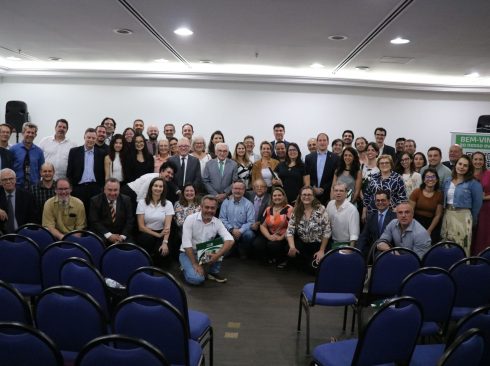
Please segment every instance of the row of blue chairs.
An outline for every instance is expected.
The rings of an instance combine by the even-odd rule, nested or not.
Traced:
[[[353,333],[356,314],[358,314],[359,334],[361,334],[362,316],[362,309],[376,302],[381,302],[391,297],[407,295],[415,297],[421,304],[424,310],[424,323],[421,334],[425,336],[445,333],[449,319],[458,320],[473,309],[490,303],[490,287],[483,285],[490,282],[490,261],[482,257],[464,257],[452,265],[448,271],[438,267],[421,267],[421,261],[413,251],[403,248],[393,248],[379,255],[374,261],[366,288],[365,283],[367,266],[359,250],[349,247],[335,249],[327,253],[320,263],[315,281],[304,286],[300,296],[297,331],[301,331],[301,318],[303,309],[306,315],[306,353],[310,352],[310,308],[316,305],[327,306],[344,306],[344,315],[343,330],[345,330],[348,306],[353,308],[352,329]]]
[[[478,308],[460,320],[453,331],[444,344],[416,345],[423,322],[423,309],[419,302],[412,297],[404,296],[392,299],[382,305],[369,321],[358,339],[351,339],[319,345],[313,351],[313,360],[310,364],[323,366],[396,364],[418,366],[452,365],[481,366],[490,364],[490,306]]]

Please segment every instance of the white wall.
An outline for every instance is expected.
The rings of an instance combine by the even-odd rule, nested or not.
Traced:
[[[330,141],[340,136],[343,129],[353,129],[356,136],[364,136],[372,140],[374,127],[383,126],[388,130],[387,143],[393,146],[396,137],[414,138],[418,144],[418,150],[426,151],[429,146],[435,145],[441,147],[445,155],[450,144],[450,131],[475,131],[477,116],[490,113],[489,95],[395,90],[354,87],[193,81],[88,79],[44,77],[4,76],[0,81],[0,105],[4,106],[8,100],[23,100],[28,104],[31,120],[39,125],[38,139],[52,133],[57,118],[66,118],[70,123],[69,137],[82,143],[85,128],[94,127],[106,116],[115,117],[118,132],[132,124],[133,119],[142,118],[146,124],[155,123],[162,129],[164,122],[174,122],[179,127],[184,122],[192,123],[197,134],[203,135],[207,139],[216,128],[222,130],[227,141],[233,144],[248,134],[255,135],[257,144],[263,139],[272,140],[272,125],[277,122],[286,124],[286,138],[290,141],[296,141],[306,152],[306,140],[321,131],[329,133]]]

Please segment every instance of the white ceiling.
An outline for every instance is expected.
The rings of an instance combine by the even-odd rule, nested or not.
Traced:
[[[172,77],[271,81],[381,85],[395,85],[401,88],[446,87],[464,91],[490,91],[490,0],[184,0],[16,0],[2,2],[0,14],[0,71],[5,75],[16,75],[41,73],[53,75],[109,75],[111,70],[117,70],[118,76],[147,77]],[[192,29],[195,34],[183,39],[172,32],[184,25]],[[408,45],[393,45],[388,41],[399,36],[410,39]],[[134,33],[126,37],[114,33],[115,28],[130,28]],[[335,41],[327,38],[332,35],[345,35],[347,40]],[[468,78],[463,75],[477,71],[481,78]],[[370,72],[359,72],[355,66],[369,66]],[[324,65],[323,69],[311,69],[310,65],[315,62]],[[63,62],[49,61],[49,57],[61,57]],[[8,56],[18,56],[22,61],[9,61]],[[165,63],[153,62],[161,57],[169,61]],[[202,64],[199,60],[211,60],[213,64]]]

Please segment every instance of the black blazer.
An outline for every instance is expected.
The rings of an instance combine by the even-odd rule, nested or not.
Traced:
[[[39,217],[33,195],[31,193],[20,188],[16,188],[15,195],[15,215],[18,227],[19,227],[27,223],[39,223]],[[6,191],[2,188],[0,188],[0,209],[1,209],[8,213]],[[7,233],[7,220],[0,223],[1,229],[3,233]]]
[[[131,200],[128,196],[120,194],[117,199],[116,204],[116,219],[114,223],[112,221],[111,213],[106,195],[102,193],[91,198],[90,205],[89,217],[88,217],[90,229],[103,238],[106,233],[110,232],[114,234],[126,235],[126,237],[130,237],[133,229],[134,229],[134,212],[132,208]]]
[[[259,209],[257,221],[261,221],[261,219],[266,208],[270,205],[270,201],[271,197],[269,193],[267,191],[264,195],[260,206]],[[247,191],[245,194],[245,198],[246,198],[254,204],[254,200],[256,196],[256,193],[252,191]]]
[[[0,147],[0,151],[1,165],[0,169],[8,168],[12,169],[12,154],[9,150],[2,147]]]
[[[189,155],[188,154],[186,162],[186,170],[185,183],[191,183],[200,190],[202,189],[202,182],[200,162],[196,157]],[[183,184],[183,172],[181,168],[181,155],[174,155],[167,160],[172,163],[178,168],[174,175],[173,182],[182,190]]]
[[[379,232],[378,227],[378,211],[370,213],[357,242],[356,243],[356,247],[361,250],[365,258],[367,258],[372,245],[381,236],[382,232]],[[382,229],[384,230],[391,221],[396,218],[396,214],[388,208],[384,218]]]
[[[84,157],[85,149],[84,145],[70,149],[68,160],[67,171],[66,175],[74,186],[78,184],[82,177],[84,169]],[[96,183],[101,187],[103,187],[105,180],[104,162],[105,154],[103,150],[98,148],[94,148],[94,174],[96,179]]]
[[[335,170],[338,166],[339,158],[338,156],[327,150],[327,156],[325,164],[321,182],[318,182],[317,169],[317,159],[318,155],[316,151],[305,156],[305,168],[308,175],[309,173],[311,186],[316,187],[323,188],[324,190],[323,194],[318,197],[321,203],[325,205],[329,201],[330,197],[330,192]]]
[[[396,158],[396,151],[394,147],[390,146],[385,144],[383,148],[383,154],[390,155],[392,158],[394,162]]]

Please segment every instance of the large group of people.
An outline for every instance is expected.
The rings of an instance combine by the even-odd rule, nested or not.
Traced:
[[[186,122],[181,128],[181,135],[177,137],[175,124],[163,125],[163,138],[159,139],[160,130],[155,124],[145,128],[143,119],[135,120],[132,127],[117,130],[115,120],[107,116],[99,125],[85,130],[83,145],[77,146],[66,136],[70,125],[64,118],[55,122],[54,135],[43,138],[36,146],[37,126],[29,121],[22,126],[22,142],[9,146],[11,125],[0,124],[0,220],[2,233],[13,233],[24,224],[32,222],[43,224],[58,240],[72,230],[88,229],[100,236],[108,245],[131,241],[141,246],[162,265],[172,259],[178,259],[187,282],[200,285],[206,278],[224,283],[226,279],[220,272],[223,256],[236,255],[244,259],[253,258],[281,269],[294,265],[313,273],[328,249],[340,246],[357,246],[365,256],[397,246],[410,248],[421,258],[431,245],[443,240],[456,241],[469,254],[477,254],[490,245],[490,170],[486,170],[486,155],[480,151],[466,156],[459,145],[451,145],[448,160],[443,162],[441,149],[435,146],[428,148],[427,155],[417,150],[414,139],[397,138],[395,148],[385,144],[387,129],[376,127],[371,143],[367,137],[355,137],[354,131],[345,129],[341,138],[330,141],[328,134],[322,131],[307,141],[308,153],[302,154],[298,143],[286,140],[286,127],[280,123],[273,125],[274,140],[257,142],[258,154],[254,137],[250,134],[230,147],[219,129],[208,140],[194,134],[194,127]],[[222,239],[206,257],[198,257],[202,243],[213,242],[217,235]]]

